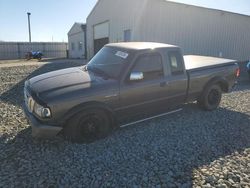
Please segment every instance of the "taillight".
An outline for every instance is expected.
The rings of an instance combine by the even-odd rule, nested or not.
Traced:
[[[237,68],[236,71],[236,77],[240,77],[240,68]]]

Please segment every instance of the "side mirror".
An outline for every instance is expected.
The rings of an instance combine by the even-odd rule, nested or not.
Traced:
[[[144,78],[143,72],[132,72],[130,75],[130,81],[137,81],[145,79]]]

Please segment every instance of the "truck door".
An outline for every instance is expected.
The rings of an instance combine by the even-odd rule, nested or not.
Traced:
[[[167,99],[166,103],[169,105],[176,105],[184,103],[186,99],[188,87],[188,77],[185,69],[183,57],[180,51],[178,50],[171,50],[165,53],[167,53],[165,57],[166,59],[166,64],[165,64],[168,74],[166,78],[166,91]]]
[[[121,115],[125,115],[136,114],[149,109],[152,110],[157,109],[161,105],[163,100],[165,100],[166,96],[166,79],[164,73],[163,63],[161,53],[152,53],[144,54],[136,58],[135,62],[130,70],[126,79],[121,85],[120,92],[120,107],[117,112]],[[129,76],[134,72],[143,73],[143,79],[131,81]]]

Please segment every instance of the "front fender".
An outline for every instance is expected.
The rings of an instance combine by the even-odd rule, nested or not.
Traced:
[[[109,114],[110,119],[112,123],[112,125],[115,121],[115,115],[113,110],[107,105],[103,103],[95,101],[90,101],[92,102],[85,102],[78,105],[72,108],[66,112],[63,116],[61,123],[64,126],[70,118],[74,116],[75,114],[80,113],[80,112],[91,108],[91,109],[93,108],[97,109],[101,109]]]

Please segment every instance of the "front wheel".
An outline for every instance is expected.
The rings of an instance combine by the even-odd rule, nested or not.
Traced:
[[[95,109],[90,109],[79,113],[75,115],[67,121],[67,123],[63,131],[63,133],[66,139],[75,142],[92,142],[99,139],[103,138],[109,134],[111,130],[111,122],[109,116],[104,111]]]
[[[222,95],[222,90],[220,86],[218,85],[209,85],[204,91],[202,95],[198,100],[198,102],[199,106],[203,108],[204,110],[211,111],[217,109],[221,101]]]

